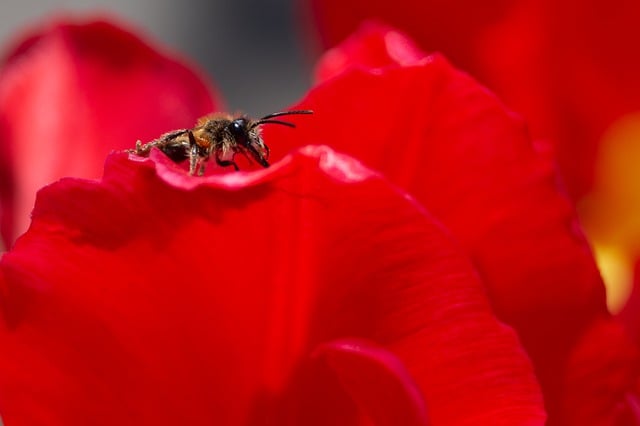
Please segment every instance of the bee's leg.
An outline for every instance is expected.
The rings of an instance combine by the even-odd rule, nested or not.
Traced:
[[[150,151],[153,146],[153,142],[151,142],[144,144],[139,140],[137,140],[134,149],[130,149],[126,150],[127,153],[131,153],[140,156],[146,156]]]
[[[205,171],[208,159],[202,159],[200,163],[198,172],[198,176],[203,176]]]
[[[197,166],[199,161],[198,152],[198,147],[195,140],[193,133],[189,130],[188,135],[190,144],[189,155],[189,175],[195,175]]]
[[[224,167],[233,166],[235,170],[235,171],[239,171],[239,167],[238,166],[233,160],[221,160],[217,152],[215,156],[216,162],[219,166]]]

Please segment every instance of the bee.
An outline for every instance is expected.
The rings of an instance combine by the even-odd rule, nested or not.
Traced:
[[[270,152],[269,148],[264,142],[260,133],[260,126],[267,124],[278,124],[294,128],[295,124],[284,121],[273,119],[282,116],[302,114],[313,114],[312,110],[295,110],[272,113],[257,120],[251,119],[243,115],[235,116],[224,113],[214,114],[201,118],[193,128],[175,130],[164,134],[157,139],[144,144],[138,140],[134,149],[127,150],[126,152],[145,157],[149,155],[152,148],[156,147],[177,164],[189,159],[189,174],[203,176],[208,162],[212,157],[218,166],[225,167],[233,166],[236,171],[240,170],[234,159],[237,154],[241,154],[266,168],[270,165],[268,161]]]

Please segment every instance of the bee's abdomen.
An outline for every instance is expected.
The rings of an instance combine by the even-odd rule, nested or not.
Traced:
[[[162,152],[170,158],[173,162],[179,163],[186,160],[189,156],[188,147],[184,145],[180,144],[167,144],[159,147]]]

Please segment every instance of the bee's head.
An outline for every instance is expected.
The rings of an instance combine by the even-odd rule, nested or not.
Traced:
[[[237,144],[251,155],[251,157],[264,167],[269,167],[268,159],[269,155],[269,149],[264,143],[259,133],[257,126],[251,121],[246,118],[242,117],[233,120],[228,124],[227,129]]]
[[[294,111],[287,111],[270,114],[255,121],[250,120],[244,117],[237,118],[229,123],[227,129],[237,144],[248,151],[252,158],[265,168],[269,166],[268,160],[270,152],[269,148],[263,141],[260,135],[259,126],[266,124],[278,124],[290,127],[296,127],[291,123],[272,119],[275,117],[287,115],[302,114],[312,114],[311,110],[296,110]]]

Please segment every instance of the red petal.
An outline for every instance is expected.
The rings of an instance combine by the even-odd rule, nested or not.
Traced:
[[[0,200],[3,237],[8,244],[26,229],[36,190],[62,176],[99,177],[102,170],[104,158],[110,151],[132,147],[138,139],[149,140],[168,130],[192,126],[197,118],[213,110],[219,103],[212,100],[211,91],[198,75],[177,60],[155,49],[136,35],[109,22],[99,20],[77,23],[55,22],[26,35],[12,50],[0,70],[0,150],[6,153],[8,159],[1,169],[12,173],[0,181]]]
[[[499,317],[516,328],[535,364],[550,401],[556,401],[561,390],[560,378],[573,343],[593,319],[606,314],[604,288],[590,252],[577,222],[573,206],[558,185],[553,161],[543,146],[532,143],[522,121],[504,109],[497,99],[466,75],[453,69],[442,57],[435,55],[409,67],[391,67],[368,71],[353,69],[321,84],[296,108],[314,109],[313,120],[297,119],[298,129],[293,133],[287,129],[271,128],[265,130],[265,138],[277,141],[273,148],[274,156],[293,148],[301,141],[330,142],[332,147],[360,159],[412,194],[454,233],[479,268]],[[367,51],[372,36],[365,31],[362,50]],[[347,42],[351,52],[354,40]],[[377,37],[384,38],[387,32],[383,31]]]
[[[484,424],[543,424],[544,418],[540,396],[528,361],[512,331],[496,322],[474,269],[436,222],[402,193],[352,159],[322,147],[308,147],[263,172],[242,172],[197,179],[152,158],[134,161],[122,153],[109,157],[102,182],[65,179],[40,191],[31,228],[0,261],[7,285],[3,311],[8,324],[0,334],[0,409],[8,425],[241,424],[355,424],[355,408],[338,395],[315,392],[328,378],[314,374],[305,360],[320,343],[352,336],[372,340],[397,356],[424,394],[433,425]],[[325,407],[320,413],[306,408]]]

